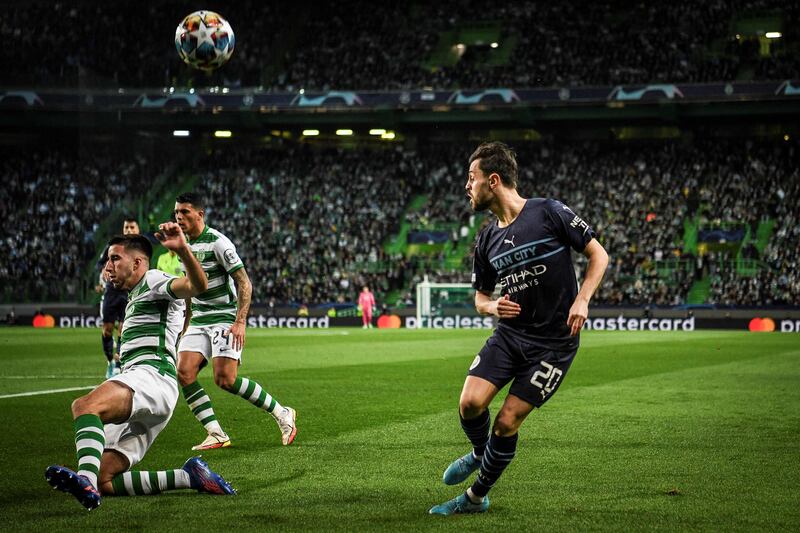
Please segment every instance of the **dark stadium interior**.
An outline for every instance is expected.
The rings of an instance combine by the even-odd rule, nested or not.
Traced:
[[[595,3],[528,1],[493,7],[487,14],[484,2],[450,0],[432,3],[401,0],[374,9],[372,2],[351,0],[313,5],[309,2],[273,3],[248,0],[237,2],[208,2],[206,7],[225,14],[237,31],[237,60],[212,76],[194,75],[182,66],[174,49],[162,45],[174,31],[174,24],[196,4],[184,0],[148,5],[126,0],[118,2],[3,2],[7,7],[0,29],[5,86],[67,86],[152,87],[182,85],[260,86],[265,90],[280,91],[344,89],[357,90],[407,89],[426,86],[439,88],[534,87],[788,79],[799,77],[796,51],[799,4],[777,0],[717,0],[706,2],[641,3],[632,1]],[[773,18],[783,29],[785,39],[770,43],[745,33],[752,21]],[[448,59],[450,41],[460,36],[467,47]],[[137,17],[149,19],[147,31],[126,22]],[[764,45],[773,48],[766,57],[758,52]],[[36,58],[36,62],[20,61],[20,57]],[[487,39],[496,39],[496,49]]]

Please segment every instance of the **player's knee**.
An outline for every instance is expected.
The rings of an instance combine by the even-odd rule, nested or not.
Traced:
[[[102,417],[104,414],[105,406],[95,398],[90,395],[85,395],[73,401],[71,405],[71,410],[74,418],[84,415],[94,415]]]
[[[233,387],[236,380],[236,376],[229,374],[216,374],[214,377],[216,385],[221,388],[225,390],[230,391]]]
[[[181,387],[188,385],[196,381],[197,373],[195,369],[178,366],[177,370],[178,380]]]
[[[88,408],[89,402],[87,401],[85,395],[73,401],[71,405],[71,410],[73,417],[77,417],[84,414],[88,414],[89,410]]]
[[[513,413],[502,411],[497,417],[494,424],[493,429],[494,434],[501,437],[506,437],[511,436],[517,433],[523,419],[516,416]]]
[[[459,406],[459,410],[462,418],[468,419],[476,417],[482,413],[486,407],[480,399],[472,397],[462,397]]]

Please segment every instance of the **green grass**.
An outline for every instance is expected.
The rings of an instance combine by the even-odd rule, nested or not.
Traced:
[[[581,350],[557,395],[523,425],[517,457],[493,490],[491,511],[481,516],[434,517],[426,514],[429,507],[454,496],[466,487],[447,487],[440,482],[444,467],[469,448],[459,426],[456,407],[466,369],[489,333],[485,331],[390,331],[376,330],[280,331],[250,330],[241,374],[256,379],[279,400],[298,409],[298,438],[291,447],[281,447],[276,423],[246,402],[214,387],[207,370],[200,375],[215,403],[217,414],[234,441],[231,448],[206,452],[204,457],[238,489],[239,496],[228,498],[178,491],[158,496],[105,498],[100,509],[87,514],[70,496],[49,489],[43,471],[51,463],[75,464],[69,405],[83,391],[0,399],[0,410],[7,436],[0,455],[0,511],[5,529],[22,530],[132,529],[139,530],[430,530],[681,530],[800,530],[800,344],[797,335],[708,332],[674,333],[586,332]],[[0,395],[97,384],[104,369],[98,330],[36,330],[0,329]],[[190,446],[200,441],[204,432],[180,398],[174,417],[149,452],[139,469],[177,468],[191,455]]]

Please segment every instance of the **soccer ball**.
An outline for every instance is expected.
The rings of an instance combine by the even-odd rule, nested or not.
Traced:
[[[234,50],[235,42],[234,33],[228,21],[214,11],[196,11],[185,17],[177,27],[175,35],[175,45],[179,55],[184,62],[195,68],[207,71],[211,71],[220,67],[229,60]]]

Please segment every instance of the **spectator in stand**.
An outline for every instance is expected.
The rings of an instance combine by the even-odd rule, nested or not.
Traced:
[[[0,283],[5,299],[44,301],[75,300],[80,297],[87,266],[99,250],[95,240],[99,224],[113,212],[122,208],[121,199],[130,197],[129,192],[135,190],[134,183],[148,183],[157,173],[153,162],[140,155],[111,149],[94,150],[90,146],[79,150],[43,146],[34,150],[19,150],[13,147],[0,149],[0,173],[3,177],[3,186],[0,190],[0,217],[9,222],[0,229],[0,253],[5,259],[0,265]]]

